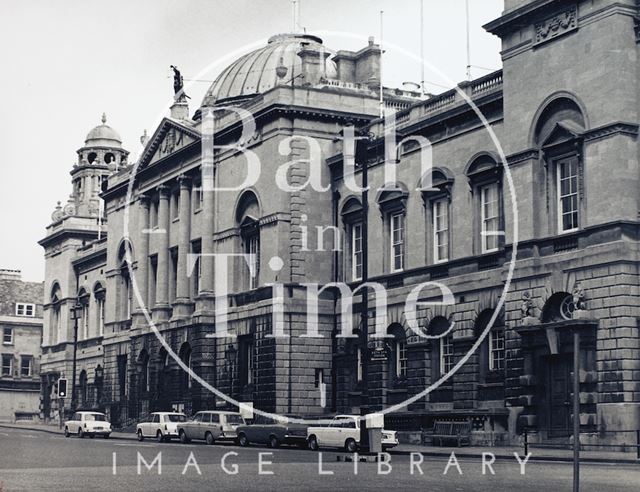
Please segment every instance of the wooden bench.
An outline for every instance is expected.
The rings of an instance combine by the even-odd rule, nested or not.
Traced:
[[[434,445],[437,439],[442,447],[444,440],[455,440],[459,448],[462,444],[470,445],[471,422],[467,421],[435,421],[434,424],[432,437]]]

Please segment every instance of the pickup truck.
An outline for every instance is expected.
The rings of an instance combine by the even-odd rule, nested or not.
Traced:
[[[299,446],[307,448],[307,425],[289,422],[287,418],[282,418],[277,420],[262,418],[255,423],[250,425],[241,425],[236,430],[238,436],[237,440],[240,446],[246,447],[250,444],[254,444],[267,445],[272,448],[277,448],[282,444]],[[298,417],[289,417],[292,418],[302,418]]]
[[[328,426],[311,426],[307,428],[307,439],[308,445],[311,450],[317,450],[321,447],[328,447],[343,448],[348,452],[352,453],[357,451],[360,440],[360,416],[352,415],[336,415]],[[395,431],[389,431],[382,429],[382,448],[385,450],[397,446],[398,442]]]

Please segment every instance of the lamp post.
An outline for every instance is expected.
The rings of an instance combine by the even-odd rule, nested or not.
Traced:
[[[237,350],[233,344],[232,344],[227,347],[225,353],[227,362],[229,363],[230,385],[230,394],[233,398],[233,389],[234,369],[237,357]]]
[[[73,349],[72,376],[71,393],[71,409],[74,413],[76,409],[76,376],[78,329],[78,318],[82,315],[83,305],[77,299],[75,305],[71,309],[71,318],[74,322]]]
[[[101,393],[103,381],[104,371],[101,365],[98,365],[95,370],[95,374],[96,396],[96,404],[99,410],[100,409]]]

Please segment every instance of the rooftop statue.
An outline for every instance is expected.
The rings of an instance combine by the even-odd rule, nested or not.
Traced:
[[[170,66],[174,73],[174,85],[173,83],[174,91],[174,98],[178,101],[184,101],[185,98],[190,98],[184,92],[184,88],[183,77],[177,67],[173,65]]]

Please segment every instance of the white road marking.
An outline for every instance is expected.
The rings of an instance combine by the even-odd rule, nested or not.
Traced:
[[[23,437],[34,439],[37,439],[37,436],[30,435],[26,434],[21,434],[22,438]]]
[[[142,447],[154,447],[153,445],[147,444],[126,443],[125,443],[116,443],[115,446]],[[108,441],[103,441],[106,442]]]

